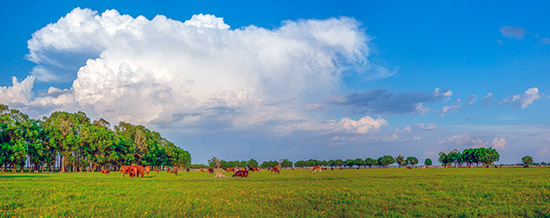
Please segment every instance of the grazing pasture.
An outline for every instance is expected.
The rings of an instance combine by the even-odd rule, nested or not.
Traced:
[[[374,216],[401,217],[421,216],[432,217],[550,217],[550,168],[488,168],[406,169],[389,168],[385,169],[368,169],[324,170],[319,173],[312,173],[310,169],[296,170],[283,170],[278,174],[263,170],[259,172],[250,172],[248,178],[231,177],[232,172],[225,173],[226,178],[214,178],[213,174],[197,171],[183,172],[176,175],[164,172],[150,174],[142,178],[124,178],[120,172],[112,172],[106,175],[99,173],[39,173],[0,173],[0,217],[181,217],[185,216],[202,217],[359,217]]]

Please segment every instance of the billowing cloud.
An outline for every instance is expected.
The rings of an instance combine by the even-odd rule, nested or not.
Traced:
[[[343,96],[337,96],[331,97],[328,101],[328,103],[338,105],[346,106],[351,108],[352,112],[359,114],[398,114],[415,113],[424,114],[428,112],[429,108],[424,107],[422,103],[428,103],[441,101],[452,95],[452,91],[437,89],[431,92],[420,92],[398,93],[389,92],[385,89],[374,89],[367,92],[358,92]]]
[[[460,134],[454,135],[448,138],[449,139],[440,140],[438,144],[447,144],[454,148],[458,148],[479,147],[485,147],[490,146],[496,149],[500,150],[504,150],[507,142],[505,138],[500,137],[496,137],[491,140],[484,136],[472,136],[467,133],[463,133],[465,134]]]
[[[491,143],[492,147],[496,149],[501,150],[505,149],[506,141],[506,139],[501,137],[502,138],[497,138],[499,137],[495,138],[491,141]]]
[[[35,78],[33,76],[29,76],[19,83],[18,79],[16,77],[12,77],[12,86],[4,87],[0,87],[0,103],[5,104],[27,104],[33,96],[32,91],[33,86]]]
[[[29,53],[27,59],[37,64],[30,77],[20,83],[15,80],[12,87],[3,87],[0,98],[3,102],[16,101],[30,105],[66,110],[83,110],[111,120],[156,124],[168,128],[197,128],[212,127],[285,125],[289,123],[304,122],[309,119],[304,111],[321,109],[317,104],[336,91],[341,85],[342,71],[370,69],[367,59],[369,51],[367,43],[369,39],[355,19],[345,17],[314,20],[284,21],[280,28],[268,29],[252,26],[233,29],[219,17],[201,14],[195,15],[189,20],[182,22],[159,15],[150,20],[142,16],[134,17],[119,14],[116,10],[108,10],[100,14],[89,9],[76,8],[56,22],[38,30],[28,42]],[[65,80],[74,81],[68,90],[50,89],[46,95],[32,98],[31,92],[34,79],[41,81]],[[344,129],[361,133],[384,124],[383,120],[371,120],[363,118],[358,121],[344,120],[337,123]],[[388,75],[392,74],[376,67],[378,72]]]
[[[347,133],[364,134],[372,130],[380,129],[382,127],[388,125],[387,121],[381,118],[375,119],[371,117],[367,116],[364,117],[356,121],[348,118],[342,118],[336,125],[347,132]]]
[[[522,28],[515,26],[504,26],[500,28],[500,32],[502,35],[506,37],[518,39],[522,39],[524,36],[526,32],[527,31],[523,28]]]
[[[535,88],[530,88],[523,93],[525,94],[519,95],[515,95],[510,98],[504,100],[500,103],[514,104],[518,105],[523,109],[524,109],[529,105],[533,103],[534,101],[539,99],[540,97],[538,88],[534,87]]]

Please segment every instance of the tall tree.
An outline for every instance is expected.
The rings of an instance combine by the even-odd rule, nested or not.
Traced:
[[[522,159],[523,164],[527,166],[531,165],[533,162],[533,158],[530,156],[524,156]]]
[[[414,167],[414,165],[418,164],[419,161],[418,160],[416,157],[407,157],[406,162]]]

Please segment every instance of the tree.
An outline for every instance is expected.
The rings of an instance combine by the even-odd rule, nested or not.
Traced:
[[[355,161],[352,159],[348,159],[345,161],[345,165],[348,167],[353,167],[351,166],[355,165]]]
[[[293,167],[293,163],[287,159],[283,159],[280,164],[282,166],[280,167],[287,168]]]
[[[343,160],[339,159],[335,160],[335,166],[339,167],[343,166],[344,162]]]
[[[358,166],[359,169],[360,167],[365,165],[365,163],[363,159],[359,158],[358,158],[354,160],[354,164]]]
[[[444,167],[446,167],[450,165],[451,161],[450,157],[444,152],[440,152],[439,154],[440,156],[438,160]]]
[[[258,167],[258,162],[254,159],[250,159],[248,162],[248,168],[251,168]]]
[[[399,167],[403,167],[401,166],[405,165],[405,157],[401,155],[398,155],[395,159],[396,162],[398,163]]]
[[[407,157],[406,162],[414,167],[414,165],[418,164],[419,161],[418,160],[416,157]]]
[[[377,165],[377,161],[375,159],[371,158],[366,158],[364,162],[367,167],[368,165],[370,169],[374,164],[376,166]]]
[[[429,167],[430,166],[433,164],[431,159],[430,158],[426,158],[424,162],[424,165]]]
[[[533,162],[533,158],[530,156],[524,156],[522,159],[523,164],[527,166],[531,165]]]
[[[392,164],[396,162],[394,158],[393,157],[389,155],[387,155],[380,157],[378,160],[378,162],[381,166],[386,167],[387,167]]]
[[[208,159],[208,164],[210,168],[220,168],[221,166],[221,160],[214,156],[209,160]]]

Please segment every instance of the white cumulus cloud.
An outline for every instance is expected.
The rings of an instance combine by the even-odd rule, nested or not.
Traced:
[[[156,123],[176,127],[225,126],[261,126],[281,122],[297,122],[308,119],[303,111],[319,108],[314,106],[333,93],[341,86],[341,76],[344,71],[368,69],[369,39],[355,19],[345,17],[314,20],[284,21],[280,27],[272,29],[249,26],[233,29],[218,16],[197,14],[189,20],[182,22],[159,15],[150,20],[142,16],[134,17],[119,14],[117,10],[108,10],[100,14],[93,10],[76,8],[56,22],[36,31],[28,42],[29,53],[26,58],[37,64],[31,76],[20,83],[15,79],[12,87],[1,87],[0,99],[6,102],[20,101],[29,105],[40,106],[49,105],[53,109],[78,109],[116,121],[125,121],[139,123]],[[73,85],[68,90],[51,89],[44,96],[31,97],[34,78],[41,81],[50,81],[62,78],[74,78]],[[345,118],[337,124],[348,131],[363,133],[386,124],[384,120],[365,117],[357,121]]]
[[[535,87],[527,89],[522,95],[515,95],[510,98],[504,100],[500,103],[518,104],[522,109],[524,109],[529,105],[540,98],[539,89]]]

